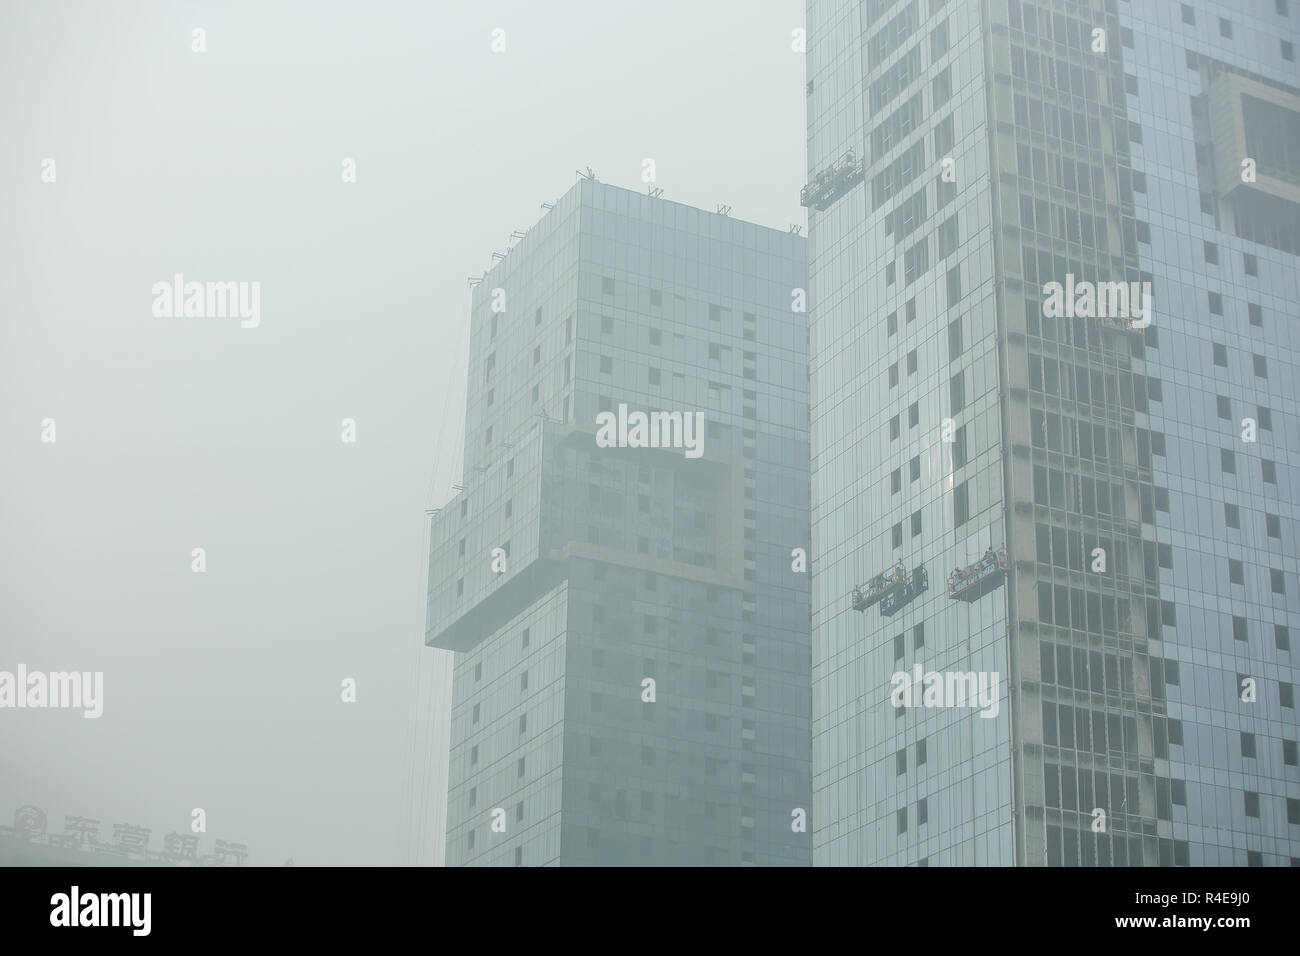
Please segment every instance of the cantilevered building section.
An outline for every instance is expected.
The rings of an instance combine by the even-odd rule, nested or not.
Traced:
[[[803,238],[583,179],[474,288],[463,489],[433,519],[427,643],[459,652],[454,671],[447,864],[807,865],[812,857],[804,823],[810,803],[808,593],[807,323],[801,308],[805,274]],[[637,432],[637,415],[649,415],[656,434]]]
[[[1243,13],[1203,3],[986,0],[815,0],[808,5],[808,76],[812,422],[814,857],[815,864],[1284,865],[1300,859],[1300,784],[1291,636],[1300,607],[1295,563],[1296,352],[1300,287],[1300,82],[1292,46],[1300,13],[1284,0],[1257,0]],[[998,706],[895,704],[893,676],[922,671],[997,678]]]

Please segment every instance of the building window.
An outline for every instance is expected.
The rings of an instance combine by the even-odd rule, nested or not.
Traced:
[[[948,23],[945,19],[940,25],[930,32],[931,62],[936,62],[949,50],[949,40]]]
[[[958,231],[958,216],[954,214],[944,221],[940,226],[937,232],[938,258],[945,258],[957,250],[959,240]],[[949,304],[951,305],[953,301],[950,297]]]
[[[953,116],[950,114],[934,126],[934,156],[940,158],[949,157],[955,145],[955,132]]]
[[[924,237],[904,253],[904,284],[909,285],[926,272],[929,268],[928,237]]]
[[[954,488],[954,521],[955,527],[959,527],[969,519],[968,482],[963,482]]]
[[[937,109],[947,102],[951,98],[952,92],[951,72],[949,67],[945,67],[943,71],[932,80],[932,108]]]

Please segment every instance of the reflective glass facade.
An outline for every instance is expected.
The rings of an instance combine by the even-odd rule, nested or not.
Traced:
[[[1300,855],[1300,777],[1290,644],[1295,615],[1296,31],[1287,3],[1257,3],[1248,15],[1203,4],[1020,1],[811,2],[808,7],[809,188],[861,163],[810,210],[813,582],[814,863],[829,864],[1282,865]],[[890,680],[899,670],[999,675],[1000,704],[995,717],[964,707],[893,707]],[[1058,316],[1046,303],[1051,282],[1106,289],[1110,313],[1120,304],[1119,285],[1151,291],[1148,328],[1133,308],[1117,321],[1100,302]],[[856,611],[854,587],[867,591],[882,569],[928,571],[929,588]],[[1257,176],[1244,182],[1244,154],[1257,153]],[[973,587],[971,569],[993,568],[986,587]]]

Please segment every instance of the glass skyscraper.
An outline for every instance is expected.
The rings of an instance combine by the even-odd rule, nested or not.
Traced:
[[[808,186],[811,319],[813,814],[815,865],[1292,865],[1300,856],[1300,775],[1292,636],[1300,606],[1295,551],[1297,458],[1296,349],[1300,339],[1300,78],[1293,54],[1300,10],[1286,0],[1227,5],[1156,0],[810,0],[808,7]]]
[[[427,644],[456,651],[447,836],[447,864],[512,865],[805,865],[811,861],[809,748],[807,340],[805,239],[584,178],[474,287],[463,490],[432,519]]]

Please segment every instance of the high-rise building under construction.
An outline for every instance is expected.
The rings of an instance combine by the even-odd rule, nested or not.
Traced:
[[[800,865],[810,862],[809,805],[807,318],[804,310],[804,238],[582,178],[483,278],[473,293],[463,489],[432,520],[427,644],[455,650],[447,837],[447,864]]]

